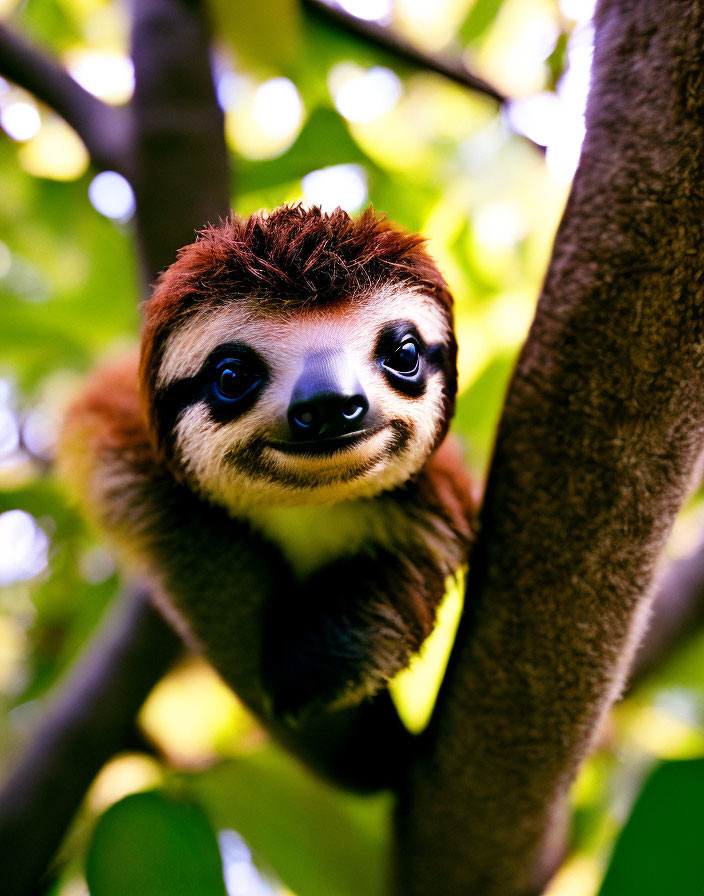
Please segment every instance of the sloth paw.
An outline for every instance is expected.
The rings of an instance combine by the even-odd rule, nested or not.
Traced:
[[[357,704],[378,691],[387,683],[370,669],[338,656],[329,656],[324,663],[318,649],[313,656],[306,656],[299,648],[281,652],[272,664],[265,678],[265,685],[275,717],[290,724],[300,724],[315,714],[343,709]]]

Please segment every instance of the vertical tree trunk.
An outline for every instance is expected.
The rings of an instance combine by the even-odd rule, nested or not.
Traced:
[[[602,0],[596,13],[596,49],[583,155],[561,226],[535,320],[512,381],[500,426],[468,587],[468,606],[434,718],[409,769],[397,818],[397,891],[405,896],[526,896],[540,892],[559,855],[567,791],[608,707],[618,694],[645,619],[659,554],[691,483],[704,432],[704,13],[699,0]]]
[[[132,51],[135,73],[135,90],[132,103],[134,154],[133,185],[136,193],[138,241],[148,280],[173,261],[179,248],[193,241],[196,230],[227,216],[230,210],[228,156],[224,138],[222,111],[217,103],[211,68],[209,31],[202,0],[136,0],[133,4]]]

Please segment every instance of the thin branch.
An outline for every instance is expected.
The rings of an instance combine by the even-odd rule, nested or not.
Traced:
[[[2,871],[1,892],[10,896],[23,896],[32,892],[54,855],[91,781],[107,759],[123,748],[137,713],[150,690],[166,672],[182,649],[181,642],[153,607],[145,591],[136,590],[118,602],[101,626],[96,636],[49,702],[47,711],[29,745],[10,772],[0,791],[0,867]]]
[[[95,166],[102,169],[116,170],[128,176],[130,167],[128,112],[124,109],[110,106],[86,91],[53,59],[4,26],[0,24],[0,74],[26,90],[59,114],[76,132],[84,143]]]
[[[597,735],[603,717],[620,691],[645,623],[659,557],[698,468],[704,427],[704,241],[702,237],[704,158],[704,9],[698,0],[601,0],[597,8],[593,75],[582,158],[560,228],[535,319],[508,392],[482,510],[480,535],[470,565],[467,608],[436,709],[400,796],[397,835],[397,891],[407,896],[432,893],[440,880],[445,896],[534,896],[542,890],[561,855],[568,790]]]
[[[342,8],[333,6],[324,0],[302,0],[303,6],[313,14],[389,52],[401,60],[412,65],[438,73],[457,83],[467,87],[502,104],[509,99],[503,92],[470,70],[461,59],[449,59],[423,51],[390,29],[375,22],[362,20],[348,13]]]

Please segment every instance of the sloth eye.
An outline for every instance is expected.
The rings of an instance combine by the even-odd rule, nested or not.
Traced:
[[[411,337],[406,337],[398,348],[384,360],[384,366],[394,372],[407,376],[413,376],[418,372],[420,361],[420,357],[418,345],[415,339]]]
[[[220,397],[229,401],[236,401],[247,396],[261,381],[261,377],[250,369],[245,363],[237,359],[225,359],[218,363],[215,372],[215,384],[217,393]]]

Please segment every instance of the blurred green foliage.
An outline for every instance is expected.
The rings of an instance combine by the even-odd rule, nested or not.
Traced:
[[[316,196],[307,175],[344,165],[362,207],[368,201],[410,229],[424,232],[456,296],[461,388],[455,427],[478,481],[484,474],[508,377],[528,327],[567,188],[534,147],[511,130],[492,102],[434,75],[400,64],[391,56],[304,14],[294,0],[273,0],[247,5],[211,0],[217,40],[216,64],[233,162],[233,207],[240,213]],[[82,376],[99,358],[122,351],[137,340],[140,295],[131,225],[107,219],[94,208],[87,195],[95,174],[71,145],[42,154],[41,140],[58,124],[40,107],[41,127],[36,135],[15,142],[0,131],[0,413],[0,512],[22,510],[36,522],[34,564],[0,588],[0,721],[0,749],[26,732],[44,696],[86,641],[120,584],[109,556],[67,499],[51,468],[51,441],[63,407]],[[367,800],[338,793],[315,781],[268,740],[206,668],[175,672],[173,694],[158,688],[141,727],[158,758],[151,766],[133,754],[104,768],[64,849],[67,870],[51,892],[58,896],[80,893],[85,855],[93,896],[130,892],[154,895],[159,868],[175,873],[169,892],[222,894],[214,831],[236,829],[283,884],[265,875],[261,887],[308,896],[379,894],[383,891],[390,805],[387,796]],[[644,691],[617,709],[595,757],[586,765],[574,791],[573,853],[550,891],[551,896],[592,896],[597,892],[612,844],[653,761],[703,755],[701,642],[691,646]],[[510,95],[553,89],[565,73],[574,4],[545,0],[450,0],[426,5],[398,0],[393,8],[393,25],[431,51],[461,52]],[[704,779],[701,761],[665,765],[648,784],[618,845],[602,896],[669,892],[681,896],[704,892],[704,877],[697,851]],[[125,57],[128,27],[124,7],[113,0],[0,0],[0,12],[12,16],[12,23],[74,64],[88,54]],[[693,504],[678,525],[672,552],[684,552],[699,532],[699,505]],[[389,91],[387,106],[370,116],[362,79],[378,69],[374,92]],[[0,574],[27,543],[3,542],[0,529]],[[11,85],[0,83],[0,111],[13,102],[34,103]],[[289,96],[286,114],[272,124],[271,96]],[[201,735],[183,751],[183,731],[190,727]],[[162,789],[139,797],[129,795],[156,784]],[[151,847],[135,857],[141,838]],[[156,704],[175,699],[165,714]]]

